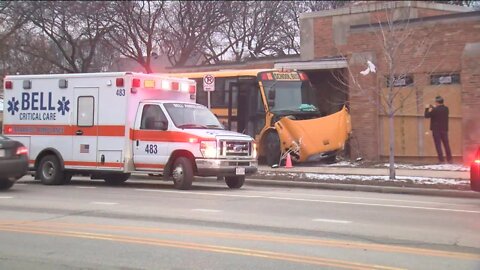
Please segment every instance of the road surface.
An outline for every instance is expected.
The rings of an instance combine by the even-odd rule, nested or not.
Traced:
[[[177,191],[167,182],[132,179],[120,187],[109,187],[102,182],[75,178],[69,186],[44,186],[26,176],[9,191],[0,193],[0,269],[265,269],[480,269],[480,200],[324,190],[246,186],[239,190],[229,190],[223,182],[196,182],[192,191]]]

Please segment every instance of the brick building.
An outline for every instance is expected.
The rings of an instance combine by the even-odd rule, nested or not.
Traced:
[[[463,7],[414,1],[374,2],[334,10],[302,14],[301,19],[301,60],[308,63],[335,56],[343,56],[344,66],[349,68],[354,77],[366,68],[366,59],[376,64],[378,72],[369,76],[357,76],[358,82],[362,88],[383,89],[387,87],[386,72],[387,68],[382,45],[381,33],[390,26],[398,25],[395,35],[401,36],[408,32],[408,39],[403,47],[398,49],[397,70],[404,68],[403,74],[407,73],[404,83],[397,85],[403,89],[398,93],[412,93],[405,101],[395,117],[395,141],[396,155],[399,159],[410,160],[434,160],[436,154],[427,121],[423,117],[424,105],[431,103],[436,95],[442,95],[450,109],[450,138],[453,155],[458,160],[468,161],[475,146],[480,145],[480,13]],[[372,92],[360,91],[353,81],[350,73],[345,76],[349,82],[348,89],[348,99],[351,106],[353,128],[360,153],[368,159],[377,160],[388,156],[388,140],[387,117],[379,107],[372,104],[372,100],[379,99]]]

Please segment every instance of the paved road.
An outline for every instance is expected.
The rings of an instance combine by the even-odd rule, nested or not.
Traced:
[[[169,182],[136,180],[127,182],[124,186],[110,187],[99,181],[87,181],[78,177],[68,186],[44,186],[26,177],[14,186],[12,190],[0,193],[0,269],[243,269],[480,269],[480,200],[322,190],[272,188],[247,186],[240,190],[230,190],[221,182],[196,183],[192,191],[176,191]]]

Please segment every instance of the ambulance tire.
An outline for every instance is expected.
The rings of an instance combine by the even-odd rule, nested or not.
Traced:
[[[73,174],[69,173],[65,173],[64,175],[63,184],[70,184],[71,180],[73,176]]]
[[[226,176],[225,179],[225,181],[227,185],[230,189],[238,189],[242,187],[245,181],[245,176]]]
[[[174,187],[177,189],[183,190],[187,190],[191,188],[194,177],[194,173],[193,166],[192,162],[187,158],[185,157],[178,157],[175,161],[172,170],[172,176],[174,183]]]
[[[62,168],[58,159],[55,155],[47,155],[41,159],[38,169],[41,182],[45,185],[60,185],[64,183],[65,174]]]
[[[276,164],[278,164],[281,154],[280,149],[280,140],[278,134],[274,132],[271,132],[266,136],[265,141],[266,142],[265,149],[265,158],[268,166],[272,166]]]
[[[104,179],[105,182],[110,185],[118,185],[123,183],[129,179],[130,175],[131,174],[126,173],[124,174],[115,174],[107,175]]]
[[[12,181],[8,180],[10,179],[0,179],[0,190],[7,190],[11,188],[14,184],[16,182]]]

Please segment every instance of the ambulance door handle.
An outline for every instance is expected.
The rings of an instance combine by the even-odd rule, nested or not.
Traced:
[[[139,140],[136,140],[136,145],[138,148],[139,144]]]
[[[76,133],[76,135],[83,135],[83,131],[81,130],[77,130]]]

